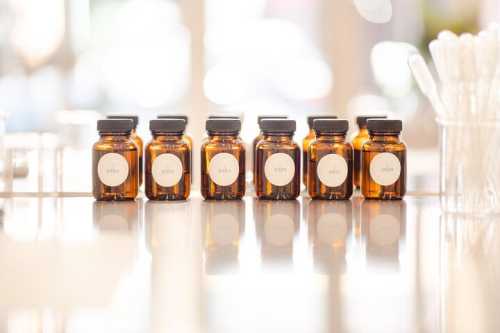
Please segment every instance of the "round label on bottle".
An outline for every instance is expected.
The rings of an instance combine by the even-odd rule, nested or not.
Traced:
[[[118,186],[125,182],[128,177],[129,173],[129,165],[125,157],[117,153],[107,153],[100,158],[97,166],[98,176],[100,180],[104,185],[112,187]]]
[[[215,183],[220,186],[228,186],[234,183],[237,179],[239,175],[239,164],[237,159],[232,154],[226,153],[219,153],[214,156],[211,160],[209,166],[209,175],[211,180]]]
[[[394,154],[390,153],[380,153],[373,158],[370,164],[370,175],[373,180],[380,185],[384,186],[388,186],[393,184],[399,179],[401,172],[401,164],[398,158]]]
[[[325,186],[330,187],[337,187],[343,184],[347,178],[348,172],[348,165],[346,161],[342,156],[335,154],[329,154],[322,157],[319,162],[317,168],[317,174],[319,179]]]
[[[264,170],[266,179],[272,184],[276,186],[284,186],[288,184],[293,180],[295,173],[295,165],[294,161],[290,155],[283,153],[275,153],[268,157],[266,161]]]
[[[152,175],[155,182],[159,185],[163,187],[170,187],[174,186],[179,183],[182,177],[183,173],[183,166],[181,161],[176,155],[169,153],[161,154],[155,158],[152,164]]]

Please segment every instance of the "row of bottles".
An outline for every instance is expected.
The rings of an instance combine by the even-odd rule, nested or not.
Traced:
[[[303,181],[312,199],[336,200],[348,200],[353,194],[353,186],[360,186],[362,195],[369,199],[399,200],[405,195],[406,161],[406,146],[398,139],[403,126],[401,120],[391,120],[380,117],[358,117],[359,133],[352,145],[345,140],[350,125],[347,120],[338,119],[334,116],[308,117],[310,132],[303,142]],[[184,200],[189,197],[192,180],[192,161],[193,141],[185,132],[188,117],[171,115],[158,117],[150,122],[151,140],[144,149],[142,141],[136,133],[138,118],[134,116],[114,116],[98,121],[99,141],[93,146],[93,195],[98,200],[134,200],[143,181],[143,164],[145,171],[145,193],[150,200]],[[296,122],[284,116],[263,116],[258,118],[260,133],[252,143],[253,182],[257,198],[268,200],[292,200],[300,196],[301,176],[301,154],[299,146],[293,139],[296,129]],[[222,116],[211,116],[206,121],[207,137],[201,145],[201,195],[208,200],[233,200],[242,198],[246,191],[245,165],[245,144],[240,137],[241,121],[238,117]]]

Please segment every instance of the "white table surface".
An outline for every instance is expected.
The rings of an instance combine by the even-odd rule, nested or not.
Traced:
[[[331,332],[500,332],[500,301],[500,221],[493,219],[473,220],[442,216],[437,196],[409,196],[401,202],[364,201],[358,197],[346,202],[322,202],[305,199],[289,202],[260,202],[250,197],[240,202],[204,202],[195,194],[189,201],[174,203],[139,201],[126,203],[97,203],[91,198],[19,198],[3,199],[3,215],[0,233],[0,332],[12,333],[49,332],[173,332],[177,333],[294,332],[300,333]]]

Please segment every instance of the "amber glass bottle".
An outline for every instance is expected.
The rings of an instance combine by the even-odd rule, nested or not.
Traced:
[[[139,117],[135,115],[110,115],[106,117],[109,119],[130,119],[133,123],[133,127],[132,131],[130,135],[131,138],[138,147],[139,161],[139,186],[142,186],[143,182],[143,176],[144,178],[143,171],[143,150],[144,152],[143,142],[142,138],[137,134],[137,128],[139,121]]]
[[[241,121],[237,119],[220,118],[206,120],[206,128],[208,135],[208,140],[204,142],[201,148],[201,190],[202,196],[206,199],[221,200],[228,200],[241,199],[245,193],[245,149],[244,144],[238,136],[241,129]]]
[[[253,140],[252,147],[252,164],[253,170],[252,168],[253,176],[253,184],[255,188],[256,183],[256,179],[255,175],[256,171],[256,146],[259,141],[263,139],[263,135],[261,125],[261,121],[265,119],[286,119],[289,117],[285,116],[276,116],[267,115],[263,116],[259,116],[257,117],[257,121],[260,131],[259,135]]]
[[[150,128],[153,138],[146,148],[146,196],[152,200],[184,200],[188,198],[190,192],[191,176],[191,150],[187,141],[183,139],[183,135],[186,124],[183,119],[158,119],[150,121]]]
[[[308,192],[312,199],[339,200],[346,200],[350,198],[353,192],[352,179],[352,171],[353,153],[351,144],[346,142],[346,134],[348,130],[348,120],[322,119],[318,119],[313,122],[313,127],[316,133],[316,139],[310,143],[307,156],[308,160],[308,165],[307,186]]]
[[[303,161],[302,180],[304,185],[307,186],[307,154],[310,143],[316,138],[316,134],[313,128],[313,124],[314,120],[319,119],[337,119],[337,116],[318,115],[307,116],[307,120],[309,131],[305,138],[303,139],[302,146],[302,157]]]
[[[193,168],[193,142],[192,137],[187,134],[184,131],[183,138],[187,143],[188,143],[191,154],[190,158],[191,162],[191,168],[190,172],[191,176],[191,184],[193,181],[193,176],[192,178],[193,171],[192,166]],[[185,121],[186,127],[187,127],[189,123],[189,119],[186,115],[178,114],[174,114],[170,115],[160,115],[156,117],[159,119],[181,119]]]
[[[361,161],[361,191],[363,196],[368,199],[382,199],[387,200],[398,199],[402,199],[406,192],[406,147],[399,137],[402,130],[402,122],[399,120],[375,119],[370,119],[367,124],[370,137],[368,141],[362,146]]]
[[[367,123],[368,119],[383,119],[388,118],[384,115],[361,115],[356,117],[356,122],[358,126],[359,130],[355,137],[353,138],[352,142],[354,154],[354,161],[353,182],[355,187],[359,189],[361,184],[361,150],[364,143],[369,140],[369,135],[367,127]]]
[[[138,151],[138,147],[131,138],[131,132],[133,128],[133,121],[125,119],[98,120],[97,127],[101,138],[93,145],[93,195],[95,199],[100,201],[121,200],[134,200],[138,193],[139,182]]]
[[[296,129],[296,124],[294,120],[272,119],[266,119],[261,121],[261,126],[264,137],[257,145],[256,150],[256,194],[259,199],[276,200],[289,200],[296,199],[300,193],[300,147],[292,140]]]

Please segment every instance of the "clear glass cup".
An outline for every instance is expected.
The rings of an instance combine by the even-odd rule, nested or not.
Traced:
[[[446,121],[437,119],[440,129],[440,189],[441,207],[444,212],[471,215],[485,215],[500,213],[499,197],[500,181],[500,121],[480,122],[468,121],[470,122]]]

